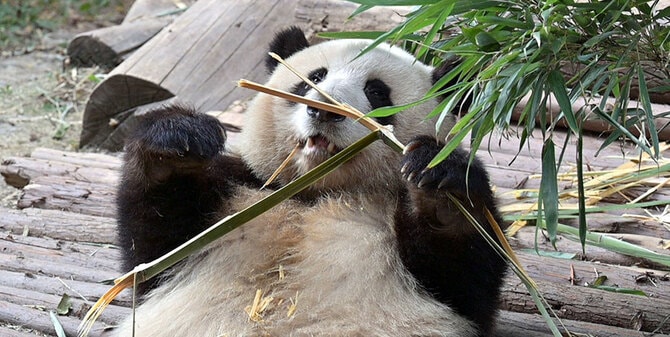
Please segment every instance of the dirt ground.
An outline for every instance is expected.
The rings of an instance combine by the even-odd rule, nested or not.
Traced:
[[[104,26],[112,25],[122,20],[124,14],[117,10],[109,9],[89,21],[69,22],[50,32],[33,32],[8,50],[0,50],[0,158],[4,159],[13,156],[27,156],[37,147],[46,147],[54,149],[77,150],[83,111],[88,96],[96,84],[104,74],[100,68],[73,68],[67,66],[66,48],[69,41],[78,33]],[[0,206],[14,207],[20,190],[6,185],[3,179],[0,183]]]

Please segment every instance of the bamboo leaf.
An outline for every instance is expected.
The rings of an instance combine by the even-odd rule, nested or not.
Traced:
[[[436,35],[441,29],[448,16],[450,15],[454,7],[455,2],[449,4],[445,7],[443,9],[435,21],[431,23],[432,27],[426,35],[423,41],[423,45],[416,54],[417,58],[420,59],[429,51],[428,46],[432,44]]]
[[[49,315],[55,330],[56,334],[57,337],[67,337],[63,327],[54,311],[49,311]]]
[[[464,129],[459,132],[451,139],[447,143],[430,162],[427,167],[429,168],[433,168],[445,159],[446,159],[449,154],[460,145],[462,141],[467,134],[469,130],[468,129]]]
[[[338,32],[320,32],[316,35],[323,38],[336,39],[371,39],[371,40],[379,38],[379,37],[386,32],[378,31],[356,31],[352,32],[348,31],[342,31]]]
[[[623,241],[613,238],[603,234],[598,234],[587,231],[585,236],[587,244],[603,248],[626,255],[642,258],[670,267],[670,255],[660,254],[642,247]],[[579,234],[578,229],[562,224],[558,224],[557,231],[565,235],[566,238],[574,240],[579,240],[578,238]]]
[[[643,142],[639,141],[626,127],[622,126],[619,122],[615,120],[608,114],[599,109],[592,110],[601,118],[608,122],[612,126],[619,132],[624,135],[633,142],[644,151],[652,156],[652,153],[648,146]]]
[[[566,120],[570,128],[573,133],[577,133],[579,132],[577,123],[576,118],[572,109],[572,104],[567,94],[566,85],[562,76],[557,70],[554,70],[549,73],[548,79],[548,83],[551,91],[553,93],[557,100],[562,113]]]
[[[56,309],[56,313],[59,315],[67,315],[71,309],[72,307],[72,300],[70,296],[66,294],[63,294],[58,304]]]
[[[584,184],[583,163],[583,136],[582,129],[579,127],[576,153],[578,192],[579,218],[579,236],[583,255],[586,255],[585,244],[587,227],[586,218],[586,209],[585,200],[586,200]]]
[[[556,166],[554,145],[553,140],[549,139],[543,144],[542,155],[542,176],[540,184],[540,200],[537,201],[542,205],[542,212],[538,212],[538,223],[545,223],[551,242],[555,249],[556,233],[558,222],[558,186],[556,176]]]
[[[376,6],[373,5],[361,5],[349,15],[348,19],[351,19],[360,14]]]
[[[648,295],[643,291],[635,289],[627,288],[623,288],[611,286],[601,285],[589,285],[590,288],[598,289],[607,291],[611,292],[628,294],[633,295],[648,297]]]
[[[654,121],[654,117],[649,96],[649,94],[645,78],[645,74],[643,70],[642,66],[638,66],[639,96],[641,102],[646,116],[645,120],[649,135],[651,138],[652,146],[654,150],[652,157],[657,159],[660,154],[659,147],[659,142],[658,133],[655,126]]]

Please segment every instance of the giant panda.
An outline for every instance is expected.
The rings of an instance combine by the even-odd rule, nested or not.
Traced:
[[[433,170],[425,167],[440,149],[452,122],[444,122],[441,130],[425,116],[440,102],[434,100],[377,121],[393,126],[396,137],[408,146],[403,155],[378,141],[311,187],[233,231],[164,273],[160,278],[137,288],[143,298],[134,315],[115,328],[116,336],[174,336],[489,336],[493,331],[505,263],[446,196],[446,191],[458,197],[495,238],[483,213],[486,206],[500,222],[486,170],[477,159],[468,166],[469,153],[459,148]],[[118,196],[118,235],[126,269],[157,258],[225,216],[242,209],[272,192],[272,188],[258,189],[297,145],[299,150],[271,187],[281,187],[367,134],[368,130],[355,120],[259,93],[249,106],[238,148],[226,149],[226,132],[217,120],[183,105],[165,106],[146,114],[126,143],[125,161]],[[269,48],[335,98],[365,113],[382,106],[407,104],[421,99],[441,73],[397,47],[382,44],[359,57],[359,53],[372,41],[353,39],[328,41],[310,46],[301,30],[293,27],[276,34]],[[283,66],[268,57],[269,86],[319,100],[325,99]]]

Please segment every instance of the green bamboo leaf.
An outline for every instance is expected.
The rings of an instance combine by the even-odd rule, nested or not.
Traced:
[[[596,35],[585,42],[584,41],[583,47],[586,48],[591,48],[604,40],[608,39],[608,38],[617,34],[619,33],[614,31],[610,31],[608,32],[604,32],[606,33]]]
[[[648,297],[648,295],[643,291],[635,289],[610,286],[602,285],[589,285],[590,288],[598,289],[617,293],[621,293],[633,295],[642,296]]]
[[[592,284],[594,286],[600,286],[605,284],[603,283],[607,280],[607,276],[603,275],[601,275],[597,277]]]
[[[323,38],[334,39],[368,39],[373,40],[378,38],[386,32],[378,31],[353,31],[355,32],[347,31],[342,31],[338,32],[320,32],[316,35]]]
[[[587,231],[586,236],[585,234],[587,244],[607,249],[608,250],[626,255],[642,258],[670,267],[670,255],[660,254],[642,247],[623,241],[611,237],[603,234],[598,234]],[[557,230],[567,238],[573,240],[578,241],[579,232],[576,228],[562,224],[558,224]]]
[[[348,19],[351,19],[360,14],[376,6],[373,5],[361,5],[349,15]]]
[[[469,132],[472,126],[469,128],[464,128],[453,137],[447,143],[440,151],[431,161],[427,166],[429,168],[433,168],[441,162],[448,157],[449,154],[461,144],[464,138]]]
[[[537,203],[541,203],[543,212],[538,212],[538,222],[544,222],[546,226],[549,237],[552,244],[555,249],[556,233],[558,222],[558,189],[556,169],[555,148],[553,141],[549,139],[543,144],[542,155],[542,176],[540,184],[540,199]]]
[[[601,118],[608,122],[612,126],[619,132],[624,135],[630,140],[635,143],[635,145],[639,147],[644,151],[650,155],[653,156],[653,155],[647,144],[638,140],[626,127],[622,126],[619,122],[615,120],[608,114],[599,109],[592,110]],[[601,147],[598,152],[603,148]]]
[[[500,44],[495,37],[491,34],[485,31],[482,31],[475,35],[475,40],[476,44],[482,51],[487,52],[492,52],[496,51],[500,49]]]
[[[670,205],[670,200],[653,200],[655,201],[622,204],[616,204],[604,206],[590,206],[585,209],[586,214],[616,211],[623,211],[631,209],[637,209],[660,206]],[[532,212],[527,214],[507,214],[503,216],[503,220],[511,222],[519,220],[533,220],[537,219],[537,213]],[[559,209],[559,219],[573,218],[579,214],[579,209]]]
[[[63,294],[56,308],[56,313],[59,315],[67,315],[71,309],[72,307],[72,300],[70,296],[66,294]]]
[[[587,226],[586,217],[586,207],[585,202],[586,198],[585,194],[584,179],[583,169],[584,165],[583,160],[583,136],[582,129],[579,128],[576,153],[577,157],[576,159],[577,167],[578,196],[579,218],[579,236],[583,255],[586,256],[585,246]]]
[[[480,72],[479,77],[483,80],[493,78],[499,74],[502,69],[510,64],[510,63],[518,58],[520,54],[518,51],[514,51],[505,54],[498,58],[492,63]]]
[[[477,17],[478,22],[512,28],[527,30],[532,30],[534,25],[532,21],[524,21],[493,15],[484,15]]]
[[[645,119],[648,133],[651,138],[652,145],[654,152],[651,158],[658,158],[660,154],[658,132],[655,125],[654,120],[654,116],[650,100],[644,72],[643,67],[638,65],[639,97],[646,115]]]
[[[49,315],[55,330],[56,334],[57,337],[67,337],[63,327],[54,311],[49,311]]]
[[[549,88],[556,98],[562,113],[566,120],[570,128],[573,133],[578,133],[578,127],[577,123],[576,118],[572,109],[572,104],[567,94],[566,85],[562,76],[560,72],[556,70],[552,70],[549,74],[548,79]]]
[[[435,21],[431,23],[432,25],[431,29],[425,36],[423,41],[423,45],[416,54],[418,59],[422,59],[429,49],[428,47],[432,44],[436,35],[441,29],[444,23],[453,10],[455,3],[450,3],[444,8]]]
[[[362,55],[378,46],[378,45],[387,40],[399,39],[406,35],[416,32],[431,24],[432,20],[441,12],[439,6],[424,6],[409,14],[404,22],[378,37],[369,45],[360,52],[358,56]]]
[[[366,114],[367,117],[387,117],[395,114],[407,109],[424,103],[427,101],[436,99],[437,96],[439,96],[439,92],[435,94],[429,95],[421,99],[407,104],[382,107],[373,110]]]

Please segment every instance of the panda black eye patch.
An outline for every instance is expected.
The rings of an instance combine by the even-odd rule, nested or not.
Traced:
[[[381,80],[377,79],[367,81],[364,88],[364,92],[369,102],[372,109],[388,106],[392,106],[393,104],[390,98],[391,89]],[[394,116],[390,116],[384,117],[375,118],[379,123],[384,125],[393,124],[394,120]]]
[[[322,81],[328,73],[327,69],[322,67],[311,71],[307,77],[314,83],[316,84]],[[290,92],[297,95],[304,96],[308,92],[311,87],[305,82],[301,81],[295,85],[291,88]],[[290,105],[294,105],[294,102],[289,102]]]

